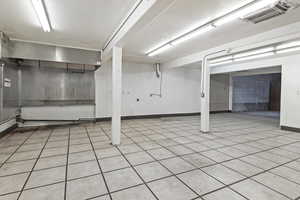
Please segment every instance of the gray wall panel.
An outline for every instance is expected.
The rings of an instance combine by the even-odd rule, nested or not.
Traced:
[[[6,53],[5,57],[14,58],[18,58],[36,60],[40,60],[58,62],[69,63],[86,64],[95,65],[99,64],[100,58],[100,52],[94,51],[86,50],[71,48],[61,47],[49,45],[39,44],[27,42],[18,41],[14,41],[10,40],[8,47],[8,53]]]
[[[54,68],[42,66],[22,66],[22,106],[38,106],[61,105],[94,104],[95,94],[94,71],[87,71],[83,73],[78,73],[65,69]]]
[[[5,62],[5,63],[2,70],[3,73],[1,83],[2,97],[2,102],[1,121],[5,121],[15,117],[17,115],[18,111],[19,101],[18,80],[18,67],[14,64],[9,62]]]

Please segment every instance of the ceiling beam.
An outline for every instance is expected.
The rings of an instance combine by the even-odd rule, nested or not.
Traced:
[[[182,66],[192,65],[197,63],[201,63],[203,57],[208,53],[217,51],[221,49],[232,49],[232,53],[254,48],[271,44],[289,40],[299,38],[300,32],[300,22],[288,25],[262,33],[253,36],[238,40],[216,47],[203,51],[199,52],[183,57],[168,62],[162,63],[162,67],[167,68],[184,67]]]
[[[296,52],[292,52],[292,53],[285,55],[281,55],[273,56],[266,58],[259,59],[253,60],[248,60],[247,62],[241,63],[235,63],[228,65],[220,66],[211,68],[211,74],[216,74],[233,73],[237,72],[246,71],[260,70],[267,69],[271,67],[283,66],[287,63],[295,62],[295,60],[299,60],[300,56],[300,54]]]
[[[122,22],[114,32],[105,44],[102,50],[102,59],[103,61],[107,60],[111,58],[111,51],[114,46],[122,46],[122,41],[134,26],[147,12],[157,1],[158,0],[138,0],[136,3],[126,16]]]

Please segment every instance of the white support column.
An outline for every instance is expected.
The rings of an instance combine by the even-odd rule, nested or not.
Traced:
[[[233,75],[229,74],[229,111],[232,111],[233,104],[232,99],[233,101],[233,81],[232,76]]]
[[[115,145],[119,145],[121,141],[121,112],[122,92],[122,48],[118,47],[113,47],[112,52],[112,132],[112,144]]]
[[[207,62],[207,58],[205,57],[202,62],[202,66],[201,89],[202,87],[201,96],[201,125],[200,130],[205,133],[209,132],[209,124],[210,108],[209,110],[210,102],[210,70],[209,65]]]

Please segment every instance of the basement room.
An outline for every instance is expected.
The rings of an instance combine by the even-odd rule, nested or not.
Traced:
[[[75,0],[0,0],[0,200],[300,200],[300,0]]]

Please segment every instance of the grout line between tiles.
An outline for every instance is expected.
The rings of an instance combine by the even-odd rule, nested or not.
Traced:
[[[65,177],[64,184],[65,182],[64,193],[64,200],[68,199],[67,198],[67,185],[68,169],[69,156],[70,142],[70,137],[71,131],[69,127],[68,130],[68,138],[67,147],[66,162],[65,173]]]
[[[92,149],[94,153],[95,158],[97,162],[99,169],[101,173],[102,177],[103,180],[107,191],[109,196],[110,200],[112,200],[112,198],[109,187],[108,186],[107,182],[102,169],[96,153],[95,150],[94,146],[91,139],[87,128],[85,127],[84,127],[86,131],[86,133],[88,136],[90,143],[92,147]]]
[[[24,184],[23,185],[19,194],[17,198],[17,200],[19,200],[19,199],[23,192],[26,186],[26,185],[28,182],[37,163],[47,143],[53,132],[53,130],[50,130],[50,133],[49,133],[47,138],[43,146],[43,147],[40,152],[30,172],[29,173],[29,174],[26,179]]]

